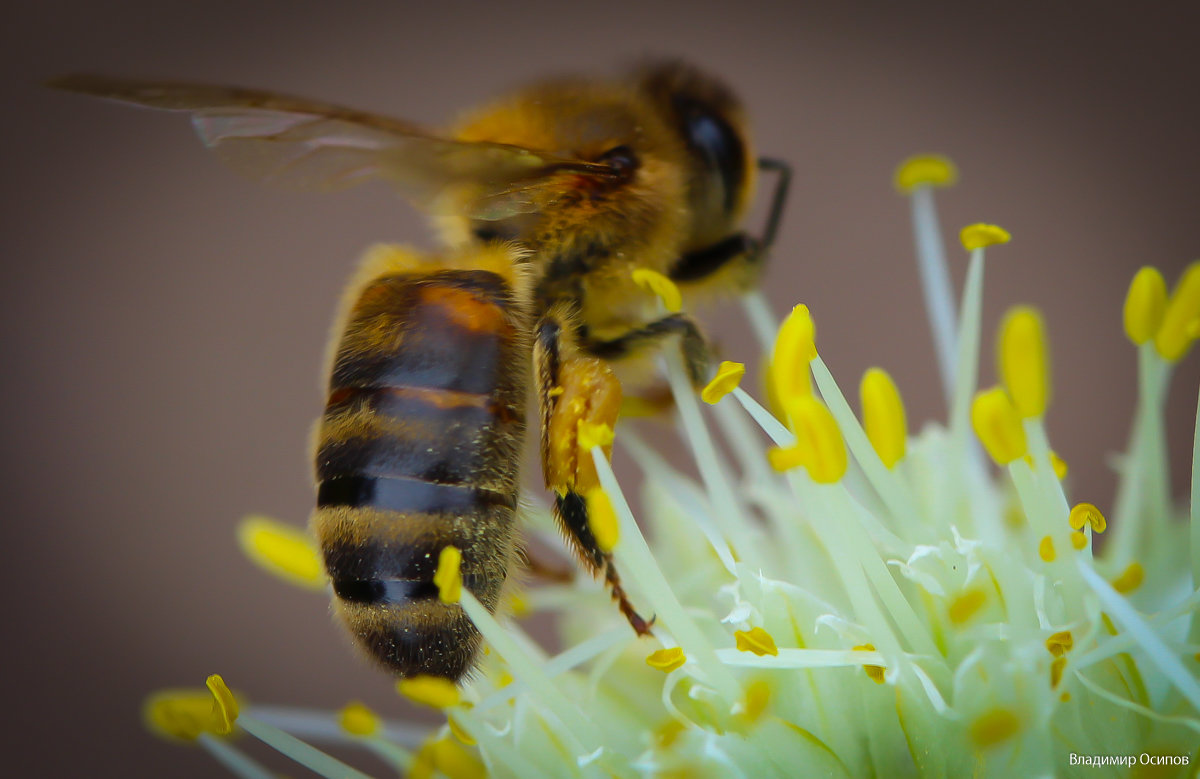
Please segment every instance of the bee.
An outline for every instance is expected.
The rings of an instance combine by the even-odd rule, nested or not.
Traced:
[[[685,313],[664,314],[632,281],[631,271],[644,267],[671,277],[685,292],[745,289],[755,282],[777,231],[791,170],[778,160],[755,159],[740,101],[719,80],[681,62],[653,62],[613,79],[567,78],[539,82],[471,113],[446,133],[431,132],[408,122],[304,99],[242,88],[130,81],[78,74],[51,82],[54,87],[148,107],[189,113],[202,142],[233,168],[267,183],[330,191],[381,178],[429,213],[447,248],[432,255],[389,245],[372,249],[346,291],[331,357],[328,397],[316,442],[317,506],[312,523],[332,582],[334,611],[367,654],[399,676],[432,675],[457,681],[472,668],[481,637],[459,604],[442,603],[433,580],[442,549],[459,548],[464,585],[493,612],[518,551],[515,533],[527,394],[532,383],[539,407],[541,457],[546,487],[553,493],[555,518],[586,569],[604,577],[621,611],[639,635],[651,628],[628,601],[610,555],[599,547],[588,523],[586,494],[599,483],[591,459],[577,444],[580,423],[615,423],[623,391],[614,370],[672,337],[679,337],[691,381],[701,386],[709,373],[709,350],[697,324]],[[739,227],[750,205],[759,169],[777,174],[763,234],[755,239]]]

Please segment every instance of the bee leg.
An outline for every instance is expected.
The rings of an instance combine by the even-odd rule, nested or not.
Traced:
[[[758,162],[759,170],[772,171],[778,174],[762,236],[756,239],[743,232],[736,233],[711,245],[686,253],[674,263],[668,272],[671,279],[680,283],[701,282],[721,271],[729,271],[735,274],[735,283],[742,287],[749,287],[757,276],[763,262],[775,240],[790,186],[791,176],[791,166],[784,161],[761,157]]]
[[[616,338],[607,340],[597,340],[584,337],[581,346],[589,354],[608,360],[617,360],[643,348],[657,344],[667,337],[675,335],[680,336],[683,355],[689,378],[694,386],[701,387],[708,381],[711,363],[710,352],[707,342],[694,321],[686,314],[672,314],[627,332]]]
[[[535,332],[534,357],[541,421],[541,453],[546,486],[555,493],[554,516],[581,561],[594,575],[602,573],[620,610],[638,635],[648,635],[651,624],[639,615],[629,601],[620,581],[611,554],[600,548],[589,524],[585,495],[600,484],[590,453],[579,448],[578,435],[580,423],[615,425],[621,402],[621,388],[613,372],[603,360],[580,353],[573,341],[574,327],[566,323],[571,319],[565,310],[553,311],[539,322]],[[609,445],[604,447],[606,455],[612,456]]]

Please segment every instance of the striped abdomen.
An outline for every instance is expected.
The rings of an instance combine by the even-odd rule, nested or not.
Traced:
[[[526,318],[501,275],[481,270],[446,270],[433,273],[384,275],[367,284],[353,308],[335,358],[328,402],[320,428],[317,453],[318,505],[314,523],[335,595],[335,610],[364,648],[400,675],[428,674],[457,679],[470,667],[480,637],[459,606],[440,603],[433,578],[441,549],[449,544],[461,549],[463,582],[489,609],[495,609],[512,551],[529,359]]]

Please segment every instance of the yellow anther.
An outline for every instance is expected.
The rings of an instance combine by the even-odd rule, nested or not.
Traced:
[[[1061,656],[1053,660],[1050,669],[1051,685],[1052,689],[1057,688],[1060,682],[1067,663],[1067,658]]]
[[[948,609],[948,618],[954,625],[961,625],[967,622],[982,608],[986,601],[986,594],[982,589],[973,588],[962,593],[953,600]]]
[[[419,675],[401,679],[396,684],[397,692],[403,696],[416,703],[439,709],[444,709],[458,704],[460,700],[460,694],[457,686],[447,678],[428,675]]]
[[[496,684],[497,688],[504,688],[513,683],[514,677],[507,671],[501,671],[497,679]]]
[[[1073,531],[1070,535],[1070,541],[1073,548],[1077,550],[1083,550],[1087,545],[1087,538],[1086,534],[1080,531]]]
[[[448,737],[425,742],[415,756],[407,774],[410,779],[431,779],[439,773],[450,779],[485,779],[487,774],[485,765],[474,755],[460,744]]]
[[[674,719],[671,719],[654,731],[654,740],[658,747],[664,749],[668,748],[675,743],[679,735],[685,731],[687,727],[684,723]]]
[[[222,736],[231,733],[238,716],[239,710],[237,702],[233,694],[229,689],[220,675],[214,674],[206,678],[206,685],[212,696],[212,707],[211,712],[212,730]]]
[[[680,292],[675,283],[666,276],[650,269],[640,268],[632,271],[633,281],[639,286],[648,290],[659,297],[668,312],[680,312],[682,302]]]
[[[614,432],[611,426],[605,423],[592,423],[585,420],[579,420],[577,427],[577,440],[579,448],[586,452],[597,446],[606,447],[612,445],[614,438]]]
[[[995,462],[1000,465],[1005,465],[1025,455],[1027,450],[1027,442],[1023,426],[1015,408],[1003,389],[996,387],[976,394],[972,404],[971,412],[972,424],[977,436]]]
[[[526,616],[533,611],[527,599],[517,592],[510,592],[507,598],[507,602],[508,612],[515,617],[521,617]]]
[[[727,394],[737,387],[745,373],[745,365],[737,362],[722,361],[715,376],[701,391],[701,397],[704,402],[710,404],[716,404]]]
[[[887,372],[879,368],[870,368],[864,375],[860,385],[860,397],[865,431],[876,452],[886,467],[891,468],[904,456],[906,449],[907,430],[904,404],[894,382]]]
[[[1049,652],[1056,657],[1060,657],[1073,648],[1074,639],[1071,631],[1061,631],[1053,634],[1047,638],[1045,644]]]
[[[781,325],[773,349],[768,379],[772,385],[774,396],[785,410],[795,397],[811,394],[811,375],[809,363],[817,354],[815,346],[815,326],[807,306],[800,304],[795,307]]]
[[[619,524],[610,499],[602,488],[598,487],[589,491],[585,496],[588,526],[601,552],[611,553],[619,539]]]
[[[672,647],[658,650],[647,656],[646,663],[651,667],[666,673],[673,671],[683,666],[687,659],[683,651],[680,647]]]
[[[739,630],[734,633],[737,651],[750,652],[758,656],[772,655],[770,656],[778,656],[778,649],[772,636],[761,627],[755,627],[748,631]]]
[[[1113,588],[1119,592],[1124,594],[1129,593],[1137,589],[1142,583],[1144,579],[1144,570],[1141,564],[1135,561],[1130,564],[1117,578],[1112,581]]]
[[[1144,266],[1136,273],[1130,285],[1126,296],[1123,310],[1125,331],[1130,340],[1136,345],[1140,345],[1156,335],[1162,323],[1167,297],[1166,283],[1160,271],[1153,266]]]
[[[863,670],[870,678],[878,684],[885,684],[885,668],[877,665],[864,665]],[[853,651],[875,651],[875,646],[870,643],[853,647]]]
[[[1110,617],[1105,613],[1101,611],[1101,622],[1108,634],[1115,636],[1118,632]]]
[[[1010,233],[998,226],[982,223],[976,223],[963,228],[960,233],[960,238],[963,245],[968,251],[984,248],[988,246],[1008,243],[1011,239]]]
[[[1053,562],[1056,558],[1056,553],[1051,536],[1047,535],[1040,540],[1038,547],[1038,553],[1040,558],[1045,562]]]
[[[302,530],[263,516],[252,515],[244,518],[237,528],[237,538],[243,553],[255,563],[269,572],[290,583],[310,589],[319,590],[324,588],[327,581],[319,553],[311,537]]]
[[[986,712],[973,722],[969,729],[971,739],[981,748],[989,748],[1008,740],[1020,730],[1020,722],[1014,714],[1006,709],[997,708]]]
[[[1178,361],[1186,354],[1193,340],[1190,330],[1191,323],[1200,317],[1200,261],[1190,264],[1174,289],[1167,303],[1155,340],[1156,350],[1163,358],[1172,361]]]
[[[454,716],[447,716],[447,722],[450,732],[463,744],[469,746],[475,745],[476,741],[462,727],[456,720]],[[469,706],[469,704],[464,704],[464,706]]]
[[[769,704],[771,695],[771,691],[769,683],[761,678],[750,683],[746,688],[742,714],[747,721],[754,723],[759,720]]]
[[[438,588],[439,600],[443,603],[449,604],[458,603],[462,595],[461,553],[457,548],[451,545],[444,546],[439,554],[437,567],[434,574],[433,582]]]
[[[1071,699],[1070,693],[1068,691],[1064,691],[1060,696],[1060,700],[1065,703],[1070,701]]]
[[[343,731],[351,735],[365,737],[372,736],[380,731],[381,721],[378,715],[364,704],[354,700],[341,709],[339,713],[339,724]]]
[[[997,352],[998,372],[1019,415],[1023,418],[1041,417],[1045,412],[1051,392],[1048,351],[1041,315],[1031,307],[1018,305],[1007,312],[1000,327]]]
[[[169,740],[191,741],[212,727],[213,696],[206,690],[192,689],[187,690],[164,690],[149,696],[143,706],[143,719],[146,726],[152,733]]]
[[[798,445],[790,447],[774,447],[767,451],[768,461],[772,468],[778,472],[784,472],[805,464],[807,451],[804,447]]]
[[[897,168],[894,175],[894,186],[898,191],[907,194],[922,186],[943,187],[952,185],[957,182],[958,172],[953,162],[944,156],[936,155],[916,155],[904,160]]]
[[[839,481],[847,470],[847,453],[842,435],[832,414],[822,402],[811,394],[797,397],[787,406],[797,438],[797,446],[804,450],[804,464],[811,479],[816,483],[829,484]]]
[[[1066,478],[1068,471],[1068,465],[1057,453],[1052,450],[1049,453],[1049,457],[1052,467],[1057,479],[1061,481]]]
[[[1077,503],[1070,511],[1068,519],[1071,528],[1077,531],[1082,530],[1085,526],[1090,526],[1094,533],[1103,533],[1106,528],[1106,519],[1097,507],[1089,503]]]

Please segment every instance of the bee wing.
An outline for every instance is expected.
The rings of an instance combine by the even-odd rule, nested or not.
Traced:
[[[532,193],[552,174],[565,171],[587,176],[604,177],[615,175],[611,166],[562,157],[517,146],[486,142],[466,142],[445,138],[409,122],[329,104],[262,91],[231,87],[125,80],[91,75],[71,75],[49,82],[52,87],[151,108],[188,112],[201,141],[235,171],[269,184],[302,190],[335,191],[373,179],[385,179],[419,205],[436,209],[439,200],[456,189],[469,193],[469,215],[482,219],[499,219],[533,210]]]

